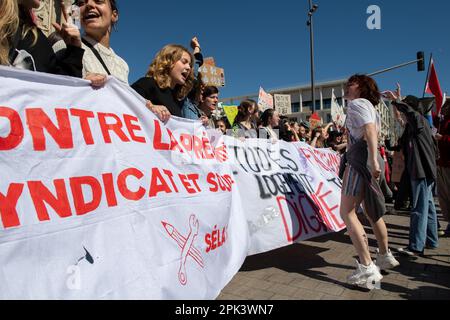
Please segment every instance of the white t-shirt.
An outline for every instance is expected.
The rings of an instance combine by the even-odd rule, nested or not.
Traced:
[[[373,122],[376,126],[377,133],[380,131],[381,125],[380,117],[371,102],[363,98],[359,98],[351,101],[348,106],[347,113],[346,126],[351,134],[355,139],[359,139],[363,138],[364,134],[364,126]]]

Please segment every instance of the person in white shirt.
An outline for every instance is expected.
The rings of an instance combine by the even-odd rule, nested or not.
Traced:
[[[393,268],[399,265],[398,261],[394,258],[388,247],[388,236],[386,226],[382,218],[386,211],[384,197],[377,181],[381,174],[380,157],[377,146],[377,138],[380,127],[379,117],[374,107],[380,100],[380,94],[376,82],[370,77],[363,75],[354,75],[348,81],[346,85],[345,99],[349,100],[345,127],[348,134],[348,147],[346,157],[348,161],[344,174],[341,195],[340,214],[347,227],[348,232],[359,258],[356,271],[347,278],[348,283],[361,286],[372,287],[374,281],[379,282],[382,278],[380,270]],[[372,261],[370,254],[367,235],[356,213],[361,203],[374,232],[379,246],[379,250],[377,255],[376,264]]]

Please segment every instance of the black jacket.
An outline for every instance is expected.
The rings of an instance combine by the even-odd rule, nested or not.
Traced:
[[[81,78],[82,76],[82,60],[84,52],[84,49],[68,45],[66,52],[61,57],[57,57],[54,52],[50,43],[44,33],[38,28],[36,42],[33,46],[34,37],[32,31],[28,32],[26,36],[22,39],[22,33],[25,25],[21,22],[13,41],[13,45],[10,54],[10,60],[13,62],[17,53],[15,49],[27,51],[33,58],[36,71],[61,75],[66,75]]]
[[[407,104],[403,102],[393,102],[399,111],[406,115],[407,123],[404,135],[402,137],[402,145],[404,154],[406,158],[406,167],[412,179],[425,179],[436,180],[436,146],[432,134],[430,124],[424,116]]]

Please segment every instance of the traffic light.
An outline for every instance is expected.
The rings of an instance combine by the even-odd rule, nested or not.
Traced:
[[[421,52],[417,52],[417,67],[419,72],[423,71],[425,70],[425,66],[424,53],[423,51],[419,51]]]

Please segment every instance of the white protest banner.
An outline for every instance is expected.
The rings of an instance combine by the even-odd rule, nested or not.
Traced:
[[[288,115],[292,114],[291,95],[274,94],[275,109],[279,112],[280,115]]]
[[[241,203],[246,216],[250,237],[250,243],[249,254],[253,255],[282,247],[297,242],[322,235],[331,231],[340,231],[345,227],[339,213],[341,179],[337,178],[340,159],[338,154],[334,152],[315,149],[304,143],[294,143],[280,142],[274,144],[268,140],[248,139],[244,142],[225,136],[229,152],[228,162],[233,165],[234,177],[242,199],[247,199]]]
[[[274,108],[274,105],[273,96],[268,93],[261,87],[260,88],[258,99],[258,105],[260,110],[264,112],[265,110]]]
[[[93,90],[87,81],[0,67],[0,168],[2,175],[0,182],[0,299],[214,299],[239,270],[248,254],[263,252],[342,228],[342,223],[336,215],[336,207],[339,181],[333,175],[337,154],[313,150],[308,145],[283,143],[268,145],[266,140],[254,140],[262,146],[255,150],[250,139],[244,143],[230,137],[222,137],[212,145],[201,123],[172,117],[167,124],[161,123],[145,106],[145,101],[130,88],[110,77],[104,88]],[[256,151],[259,158],[242,157],[242,153]]]

